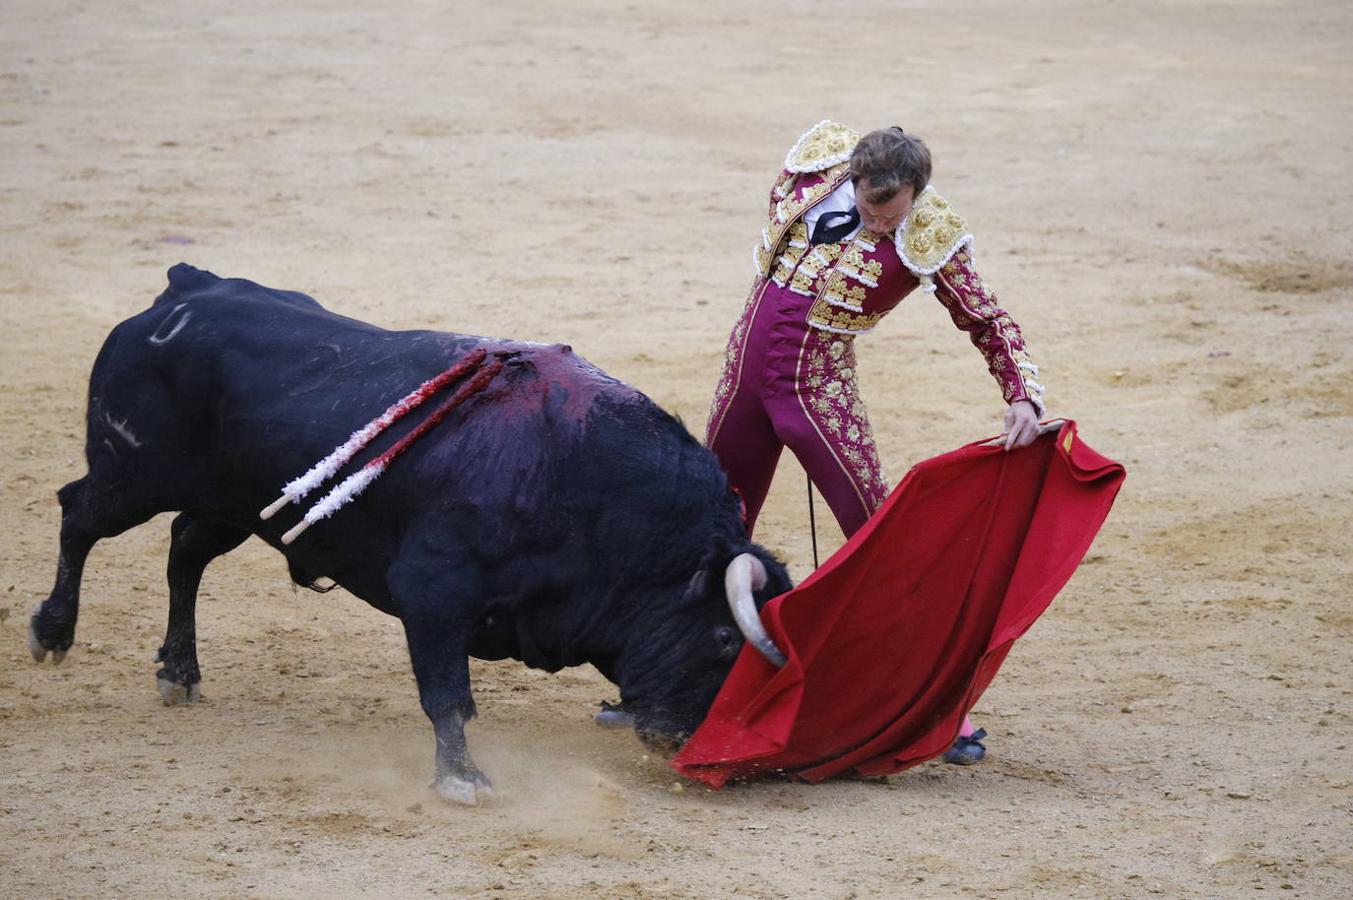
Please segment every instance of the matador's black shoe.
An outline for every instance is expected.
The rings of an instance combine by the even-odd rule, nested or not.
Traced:
[[[601,710],[593,716],[595,724],[601,727],[610,728],[634,728],[635,720],[633,713],[629,711],[623,701],[613,704],[606,701],[601,701]]]
[[[970,735],[958,737],[942,757],[944,762],[959,765],[970,765],[980,762],[986,754],[986,749],[981,742],[987,735],[986,729],[978,729]]]

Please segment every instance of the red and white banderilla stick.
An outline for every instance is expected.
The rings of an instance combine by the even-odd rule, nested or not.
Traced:
[[[483,362],[488,352],[482,348],[478,348],[460,361],[391,405],[379,416],[351,435],[349,439],[301,476],[285,485],[281,496],[259,513],[260,519],[267,520],[287,505],[305,496],[331,477],[344,465],[373,440],[401,418],[424,403],[429,397]]]
[[[282,544],[290,544],[312,524],[331,515],[344,505],[354,499],[387,468],[389,464],[469,397],[483,388],[504,366],[499,359],[481,369],[438,408],[381,455],[371,460],[337,486],[311,508],[297,525],[282,535]]]

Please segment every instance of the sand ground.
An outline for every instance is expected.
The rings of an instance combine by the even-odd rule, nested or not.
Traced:
[[[83,2],[7,0],[0,12],[0,896],[495,895],[531,897],[1240,896],[1256,891],[1353,896],[1353,616],[1348,541],[1353,532],[1353,269],[1350,170],[1353,13],[1344,2],[743,3],[441,3]],[[150,662],[163,634],[168,516],[98,546],[90,561],[76,647],[61,668],[32,665],[22,639],[29,609],[51,589],[59,515],[54,489],[81,475],[85,377],[106,330],[147,305],[176,261],[312,293],[336,311],[381,323],[565,342],[702,429],[726,333],[742,301],[765,192],[789,143],[824,116],[868,127],[897,123],[928,138],[937,159],[935,182],[975,227],[979,266],[1024,327],[1057,414],[1077,418],[1088,442],[1129,466],[1129,482],[1089,558],[977,707],[992,757],[971,770],[931,764],[879,783],[753,784],[714,793],[685,785],[630,737],[593,728],[587,707],[613,692],[590,668],[546,676],[513,663],[476,665],[480,717],[469,737],[502,797],[481,809],[449,808],[424,788],[432,753],[397,624],[340,591],[322,596],[290,589],[280,556],[254,541],[209,568],[198,613],[205,702],[162,708]],[[889,471],[998,431],[999,398],[979,359],[933,301],[917,294],[860,344],[862,378]],[[800,471],[785,463],[759,533],[801,577],[812,568]]]

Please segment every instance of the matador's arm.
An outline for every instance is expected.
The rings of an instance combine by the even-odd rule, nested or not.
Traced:
[[[962,248],[933,275],[937,298],[944,304],[956,326],[965,331],[986,360],[989,370],[998,383],[1008,405],[1025,399],[1032,403],[1040,418],[1045,414],[1044,387],[1037,382],[1038,368],[1027,352],[1022,334],[1017,324],[999,304],[974,268],[968,248]]]

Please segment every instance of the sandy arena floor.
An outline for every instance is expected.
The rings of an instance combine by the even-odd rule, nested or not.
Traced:
[[[0,9],[0,896],[495,895],[528,897],[1243,896],[1259,890],[1328,897],[1353,896],[1353,617],[1349,539],[1353,532],[1353,202],[1351,198],[1353,13],[1345,2],[797,3],[399,3],[159,3],[8,0]],[[937,159],[935,182],[975,227],[979,266],[1024,327],[1057,413],[1078,419],[1087,442],[1129,466],[1128,484],[1084,567],[1012,656],[976,712],[991,735],[989,761],[970,770],[931,764],[879,783],[751,784],[716,793],[683,784],[631,737],[594,728],[588,709],[613,691],[592,669],[545,675],[512,663],[476,665],[480,717],[469,737],[502,796],[486,808],[450,808],[425,789],[432,749],[397,624],[346,594],[293,591],[280,557],[255,540],[209,568],[199,608],[205,703],[165,709],[152,682],[166,611],[167,516],[99,546],[90,561],[76,646],[62,667],[34,666],[23,642],[29,609],[51,589],[59,515],[54,490],[82,474],[84,380],[107,329],[150,303],[176,261],[311,293],[337,311],[379,323],[566,342],[702,430],[727,330],[742,302],[765,193],[790,142],[824,116],[867,128],[896,123],[927,137]],[[887,465],[896,479],[914,462],[999,430],[999,398],[977,355],[935,302],[918,293],[860,344],[862,377]],[[801,473],[786,462],[758,534],[803,577],[811,566]]]

